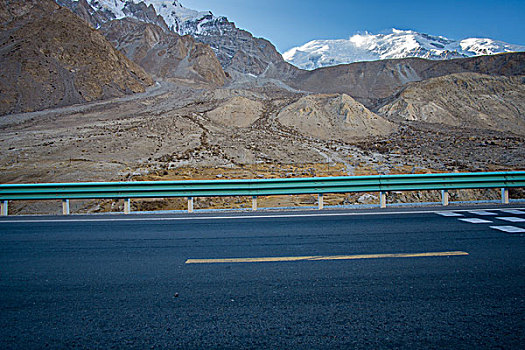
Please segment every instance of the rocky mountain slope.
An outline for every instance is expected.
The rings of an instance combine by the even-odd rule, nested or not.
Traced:
[[[452,74],[470,72],[491,75],[516,76],[525,75],[525,53],[511,53],[495,55],[475,57],[463,59],[436,61],[414,58],[360,62],[344,65],[322,68],[311,71],[297,70],[289,70],[285,81],[291,86],[297,89],[317,93],[346,93],[374,111],[381,103],[382,99],[388,98],[404,85],[409,83]]]
[[[142,67],[150,74],[157,79],[177,79],[186,81],[207,83],[220,86],[225,83],[226,76],[216,56],[209,46],[197,42],[189,35],[183,36],[164,30],[157,25],[130,18],[123,18],[106,22],[98,29],[116,48]]]
[[[60,5],[69,8],[70,10],[95,28],[99,28],[103,24],[114,19],[133,18],[143,22],[157,25],[165,30],[169,30],[168,26],[162,16],[158,15],[155,9],[152,5],[148,6],[144,2],[105,0],[98,1],[86,0],[55,0]]]
[[[112,47],[102,35],[80,20],[68,10],[60,7],[51,0],[10,1],[2,0],[0,4],[0,114],[5,114],[38,110],[54,106],[62,106],[125,95],[130,93],[141,92],[153,82],[142,68],[129,60],[121,53]]]
[[[362,61],[367,61],[416,57],[437,60],[471,57],[481,55],[490,55],[500,53],[525,51],[525,46],[515,45],[486,38],[469,38],[458,41],[448,39],[442,36],[434,36],[409,30],[402,30],[392,29],[390,33],[373,35],[369,33],[352,35],[349,39],[331,40],[315,40],[289,50],[282,55],[286,61],[300,68],[310,70],[318,68]]]
[[[437,124],[495,130],[508,132],[525,136],[525,76],[516,77],[490,76],[473,73],[461,73],[448,75],[419,82],[408,84],[394,99],[379,110],[379,114],[392,118],[399,118],[403,120],[422,121]]]
[[[132,18],[148,23],[158,25],[166,31],[183,35],[190,35],[198,41],[209,45],[215,52],[224,70],[232,75],[243,74],[261,75],[270,63],[279,63],[283,61],[282,57],[271,43],[264,39],[256,38],[250,33],[237,27],[225,17],[214,16],[210,11],[201,12],[185,8],[179,1],[143,0],[127,0],[123,1],[105,0],[57,0],[58,3],[69,8],[75,13],[84,19],[95,28],[99,28],[105,23],[115,19]]]

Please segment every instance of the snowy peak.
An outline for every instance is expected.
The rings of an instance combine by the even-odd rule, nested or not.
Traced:
[[[136,17],[134,9],[138,5],[142,4],[155,11],[156,15],[161,16],[169,29],[181,35],[192,34],[201,34],[203,25],[211,21],[220,20],[222,17],[216,17],[209,11],[198,11],[186,8],[177,0],[170,1],[160,0],[86,0],[93,10],[102,15],[109,20],[116,19],[121,19],[127,17]],[[72,0],[72,2],[78,2],[82,0]],[[136,18],[142,21],[143,18]]]
[[[106,14],[109,18],[116,19],[120,19],[126,16],[123,11],[126,1],[120,0],[87,0],[88,4],[96,11]],[[73,0],[73,2],[78,2],[78,0]]]
[[[170,6],[167,1],[157,0],[153,0],[147,1],[145,2],[153,5],[157,12],[159,14],[165,18],[175,18],[179,19],[183,21],[192,21],[200,19],[208,16],[212,16],[212,13],[209,11],[198,11],[186,8],[178,1],[173,1]]]
[[[202,30],[202,24],[210,21],[216,19],[210,11],[198,11],[186,8],[177,0],[171,2],[159,0],[133,0],[136,2],[142,1],[148,5],[152,5],[158,14],[163,17],[169,28],[173,31],[182,35],[191,34],[201,34]]]
[[[492,40],[487,38],[469,38],[460,41],[460,46],[463,51],[468,52],[474,53],[476,55],[487,55],[508,52],[516,52],[525,51],[525,46],[515,45],[504,43],[506,42]]]
[[[348,39],[332,40],[317,40],[309,42],[299,47],[293,48],[284,54],[283,58],[290,63],[300,68],[309,70],[327,66],[350,63],[360,61],[414,57],[418,57],[437,60],[468,57],[508,52],[525,51],[525,46],[513,45],[502,42],[484,38],[470,38],[459,41],[451,40],[442,36],[434,36],[409,30],[392,29],[388,34],[355,34]]]

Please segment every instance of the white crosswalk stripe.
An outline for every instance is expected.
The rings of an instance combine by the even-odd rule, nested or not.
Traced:
[[[476,211],[470,211],[468,212],[475,215],[486,216],[493,216],[497,215],[496,213],[482,210],[478,210]]]
[[[437,212],[436,214],[446,217],[462,217],[463,215],[459,213],[457,213],[450,211],[446,211],[444,212]]]
[[[501,211],[509,214],[520,215],[525,215],[525,211],[513,209],[509,209],[505,210],[501,210]]]
[[[488,223],[492,223],[492,221],[476,218],[464,218],[462,219],[458,219],[465,222],[477,224]]]
[[[493,229],[499,230],[508,233],[525,233],[525,228],[518,227],[512,226],[489,226]]]
[[[459,218],[465,216],[461,213],[467,213],[480,216],[493,216],[494,218],[489,219],[493,219],[515,223],[521,223],[525,222],[525,218],[516,216],[499,216],[507,214],[520,215],[525,215],[525,210],[520,208],[521,209],[493,209],[485,210],[486,209],[473,210],[442,211],[434,213],[444,217],[457,217],[459,221],[475,224],[492,224],[495,222],[484,218],[469,217],[463,218]],[[490,228],[508,233],[525,233],[525,228],[514,226],[489,226]]]
[[[496,217],[496,219],[512,222],[525,222],[525,218],[515,217]]]

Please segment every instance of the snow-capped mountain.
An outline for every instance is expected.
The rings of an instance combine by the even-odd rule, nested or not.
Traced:
[[[77,3],[85,1],[89,4],[92,10],[90,14],[93,15],[96,13],[102,16],[104,21],[129,17],[138,19],[144,21],[143,13],[145,8],[136,7],[142,3],[148,8],[155,10],[156,15],[160,15],[169,29],[181,35],[192,34],[202,34],[202,26],[209,22],[223,19],[224,18],[214,16],[210,11],[198,11],[186,8],[177,0],[170,1],[160,0],[57,0],[58,3],[71,8],[77,6]],[[96,28],[102,23],[96,23]]]
[[[503,42],[485,38],[470,38],[457,41],[440,36],[434,36],[409,30],[401,30],[393,29],[389,34],[355,34],[348,39],[332,40],[314,40],[299,47],[293,48],[283,54],[283,58],[290,63],[300,68],[310,70],[323,67],[362,61],[414,57],[418,57],[437,60],[468,57],[508,52],[525,51],[525,46],[507,44]]]
[[[198,11],[186,8],[177,0],[168,1],[164,0],[54,0],[60,5],[67,7],[94,27],[99,28],[106,22],[128,18],[132,18],[143,22],[155,24],[167,31],[175,32],[180,35],[191,35],[198,41],[208,45],[213,49],[223,68],[233,74],[237,73],[259,75],[266,71],[271,63],[278,64],[284,62],[282,57],[271,43],[265,39],[253,37],[250,33],[238,28],[225,17],[213,15],[210,11]]]

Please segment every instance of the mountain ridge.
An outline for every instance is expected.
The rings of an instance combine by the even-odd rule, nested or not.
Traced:
[[[282,57],[288,62],[302,69],[312,70],[313,69],[357,62],[415,57],[438,60],[461,58],[510,52],[518,52],[525,51],[525,46],[508,44],[504,42],[485,38],[468,38],[461,40],[452,40],[442,36],[435,36],[410,30],[403,30],[393,29],[387,34],[355,34],[348,39],[328,40],[313,40],[301,46],[295,47],[285,52]]]
[[[290,70],[285,81],[293,88],[314,93],[346,93],[373,111],[380,104],[382,99],[388,98],[404,85],[411,82],[415,82],[456,73],[463,73],[468,72],[491,75],[516,76],[525,75],[525,52],[523,53],[511,53],[444,60],[431,60],[419,58],[410,58],[357,62],[349,64],[319,68],[311,71],[307,70],[301,70],[297,68]]]
[[[155,24],[167,31],[182,35],[190,35],[197,41],[209,45],[215,53],[225,71],[233,75],[240,73],[258,75],[262,74],[271,63],[279,63],[284,61],[272,43],[265,39],[254,37],[250,32],[237,28],[234,22],[229,21],[226,17],[213,15],[210,11],[198,11],[189,9],[183,6],[176,0],[169,2],[157,0],[123,0],[119,1],[103,0],[56,0],[58,4],[65,6],[85,20],[95,28],[100,28],[104,23],[129,17],[145,22]]]

